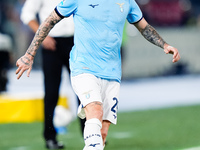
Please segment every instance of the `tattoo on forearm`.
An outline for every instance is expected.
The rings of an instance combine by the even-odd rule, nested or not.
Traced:
[[[141,29],[141,34],[150,42],[162,48],[164,48],[164,44],[166,43],[162,38],[152,26],[148,24],[142,31]]]
[[[46,37],[50,31],[54,26],[57,22],[58,23],[61,19],[55,12],[54,10],[50,15],[40,26],[38,30],[35,35],[33,40],[27,51],[27,53],[34,57],[40,45]]]
[[[30,56],[34,57],[34,55],[33,55],[29,52],[27,50],[27,52]]]

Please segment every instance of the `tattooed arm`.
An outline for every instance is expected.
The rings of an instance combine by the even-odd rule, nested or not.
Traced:
[[[28,70],[27,73],[28,78],[30,74],[30,72],[32,68],[33,61],[37,51],[42,42],[46,37],[50,31],[54,26],[57,23],[62,19],[60,16],[59,17],[55,11],[53,11],[45,21],[41,24],[36,33],[29,47],[24,56],[23,56],[17,60],[16,65],[19,68],[16,70],[16,74],[18,74],[17,79],[19,79],[22,75],[24,72],[24,71]]]
[[[138,22],[135,24],[134,24],[136,27],[140,32],[143,36],[143,37],[153,44],[155,44],[155,45],[160,47],[163,48],[165,53],[168,54],[168,53],[173,54],[173,62],[177,62],[180,58],[180,56],[178,50],[175,48],[166,43],[163,39],[152,26],[148,24],[144,18]]]

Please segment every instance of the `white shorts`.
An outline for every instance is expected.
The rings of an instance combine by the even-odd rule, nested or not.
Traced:
[[[86,73],[71,77],[71,82],[73,89],[79,98],[81,102],[80,107],[79,105],[78,115],[80,118],[84,118],[86,116],[80,116],[83,115],[84,111],[83,107],[92,102],[93,102],[97,101],[102,103],[103,105],[103,120],[109,120],[111,123],[116,124],[117,122],[117,115],[118,105],[119,95],[120,83],[116,81],[112,80],[108,80],[100,78],[97,77],[91,74]]]

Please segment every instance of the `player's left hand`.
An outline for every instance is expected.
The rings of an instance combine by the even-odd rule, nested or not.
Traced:
[[[16,63],[16,66],[19,68],[16,70],[16,74],[18,74],[17,79],[19,79],[26,70],[28,70],[27,72],[27,76],[29,77],[31,69],[32,69],[33,61],[33,57],[29,55],[26,55],[25,53],[25,55],[18,59]]]
[[[177,49],[169,45],[164,48],[164,52],[167,54],[172,54],[173,56],[173,60],[172,61],[173,63],[177,62],[180,58],[180,55]]]

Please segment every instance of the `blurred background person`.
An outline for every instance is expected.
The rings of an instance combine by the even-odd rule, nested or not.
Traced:
[[[0,33],[0,93],[5,91],[7,90],[6,87],[8,80],[7,73],[10,67],[10,56],[12,48],[12,41],[10,36],[9,35]]]
[[[59,90],[61,79],[61,75],[63,66],[65,66],[69,73],[69,54],[71,49],[73,45],[73,38],[74,30],[73,17],[68,17],[70,18],[66,18],[56,25],[55,27],[49,34],[42,44],[42,67],[44,75],[44,86],[45,90],[44,103],[44,137],[46,144],[47,149],[61,149],[65,146],[60,142],[57,141],[56,136],[56,131],[53,124],[53,118],[54,110],[57,104],[59,96]],[[22,9],[21,15],[21,19],[23,23],[28,25],[35,33],[39,27],[39,23],[43,22],[50,13],[61,0],[26,0]],[[84,125],[84,120],[80,120],[82,130]],[[38,20],[39,17],[39,22]]]

